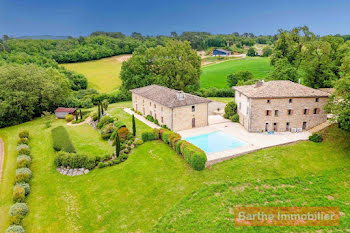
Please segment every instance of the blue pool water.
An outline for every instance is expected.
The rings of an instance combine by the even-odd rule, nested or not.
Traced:
[[[223,151],[239,147],[248,144],[235,138],[222,132],[218,131],[214,132],[191,137],[183,138],[187,141],[195,145],[200,148],[207,153],[211,153],[216,152]]]

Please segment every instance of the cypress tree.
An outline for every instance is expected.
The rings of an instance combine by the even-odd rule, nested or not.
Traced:
[[[100,108],[100,104],[98,104],[98,121],[100,119],[101,113]]]
[[[116,149],[115,147],[116,152],[115,150],[116,154],[117,159],[118,158],[120,153],[120,147],[121,149],[120,142],[120,141],[118,133],[116,133],[115,139],[115,143]]]
[[[104,114],[104,110],[103,107],[102,102],[100,102],[100,106],[102,114],[103,115]]]
[[[77,109],[75,116],[75,120],[77,121],[78,120],[78,116],[79,116],[78,110]]]
[[[132,116],[132,124],[133,136],[136,136],[136,127],[134,113]]]
[[[83,120],[83,117],[81,109],[80,110],[80,119]]]

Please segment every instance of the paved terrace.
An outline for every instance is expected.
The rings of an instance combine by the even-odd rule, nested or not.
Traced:
[[[247,145],[240,147],[224,151],[212,153],[207,153],[208,160],[206,166],[207,166],[226,160],[233,158],[255,151],[270,147],[292,143],[298,141],[304,140],[308,140],[308,137],[312,134],[307,131],[299,133],[281,132],[277,132],[273,134],[259,133],[250,133],[245,129],[238,123],[234,123],[228,120],[224,119],[220,116],[209,116],[209,126],[205,127],[191,129],[178,132],[183,138],[188,137],[204,134],[212,132],[219,131],[223,132],[236,138],[247,143]]]

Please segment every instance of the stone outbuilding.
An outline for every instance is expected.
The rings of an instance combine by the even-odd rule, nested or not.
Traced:
[[[165,125],[173,131],[177,131],[206,126],[208,125],[208,104],[211,100],[179,91],[156,85],[152,85],[130,90],[132,93],[132,102],[134,110],[140,112],[145,117],[149,115],[158,121],[160,125]]]
[[[55,114],[56,118],[60,119],[64,119],[66,115],[70,114],[74,115],[76,113],[76,109],[74,108],[68,108],[60,107],[55,110]]]
[[[285,80],[276,80],[267,82],[258,82],[254,85],[238,86],[232,87],[235,91],[235,101],[237,105],[237,111],[240,123],[250,132],[278,131],[279,132],[284,131],[299,132],[310,129],[328,120],[327,115],[323,108],[327,101],[330,94],[326,92],[308,87],[300,84]]]

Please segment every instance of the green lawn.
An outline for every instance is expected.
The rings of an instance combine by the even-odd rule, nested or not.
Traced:
[[[234,97],[208,97],[209,99],[220,102],[228,103],[234,101]]]
[[[93,88],[101,92],[110,92],[119,88],[121,84],[121,80],[119,76],[121,69],[122,62],[118,60],[119,55],[114,57],[106,58],[98,60],[83,62],[63,64],[63,66],[69,70],[75,71],[84,75],[85,75],[88,80],[88,87]]]
[[[27,232],[147,232],[152,230],[161,232],[165,231],[184,232],[188,229],[184,224],[188,224],[199,232],[207,232],[222,221],[221,232],[233,229],[228,224],[224,210],[219,209],[221,204],[224,208],[238,202],[244,205],[261,204],[266,198],[272,206],[274,202],[287,205],[300,204],[306,191],[310,197],[305,197],[306,204],[320,203],[340,206],[348,220],[350,215],[349,206],[343,206],[345,197],[350,191],[348,182],[350,157],[350,135],[332,126],[325,133],[325,139],[323,143],[302,142],[292,145],[270,148],[217,164],[200,172],[194,171],[186,162],[167,146],[160,141],[148,142],[134,150],[127,161],[116,166],[93,170],[87,175],[76,177],[61,176],[55,169],[53,162],[54,154],[50,130],[44,128],[45,119],[39,119],[16,126],[0,129],[0,136],[5,140],[6,152],[4,172],[4,180],[0,185],[0,231],[4,232],[8,224],[8,212],[12,202],[12,192],[15,170],[17,133],[25,128],[30,131],[33,162],[31,168],[33,172],[31,183],[31,193],[28,199],[29,213],[23,224]],[[66,126],[63,120],[55,120],[52,126],[65,125],[77,150],[88,153],[109,153],[112,147],[100,139],[100,135],[87,125],[73,126]],[[111,105],[108,111],[130,126],[132,118],[121,109],[123,105],[130,106],[130,102]],[[278,196],[269,189],[269,185],[278,187],[283,184],[295,182],[297,187],[286,195]],[[241,196],[239,192],[230,194],[232,182],[233,191],[239,182],[251,185]],[[148,127],[137,120],[138,135]],[[188,223],[181,217],[181,213],[189,214]],[[263,192],[253,192],[256,185]],[[317,184],[308,186],[308,179]],[[317,200],[312,200],[311,194],[317,195]],[[349,229],[348,225],[343,224],[341,229]],[[328,203],[328,195],[335,199]],[[326,174],[325,178],[317,178]],[[197,218],[203,220],[196,223]],[[214,216],[211,212],[219,214]],[[199,207],[199,202],[204,203]],[[197,198],[196,193],[200,194]]]
[[[244,59],[229,60],[216,64],[207,65],[202,67],[202,71],[200,79],[200,86],[203,88],[215,87],[220,88],[227,88],[227,84],[226,79],[227,75],[234,73],[238,71],[251,71],[255,77],[261,79],[267,76],[272,69],[269,58],[248,58]]]

